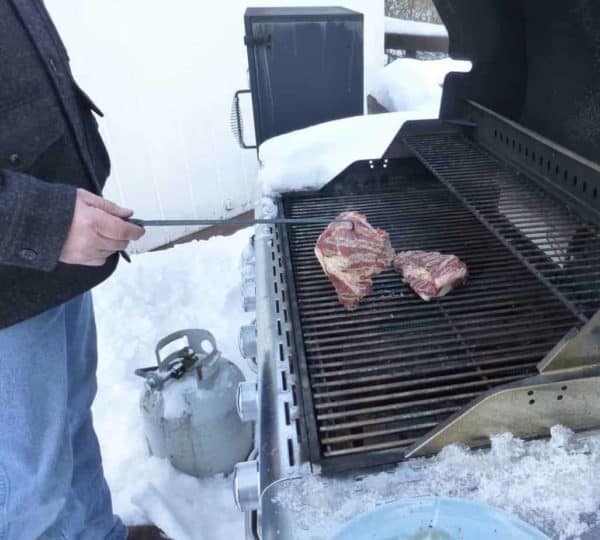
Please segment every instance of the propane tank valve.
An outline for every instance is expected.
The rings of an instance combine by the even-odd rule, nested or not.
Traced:
[[[152,391],[162,390],[167,382],[172,379],[177,380],[183,377],[187,371],[198,363],[199,359],[194,350],[187,346],[176,353],[170,354],[170,359],[161,365],[136,369],[135,374],[145,379],[145,383],[148,389]],[[202,369],[199,365],[197,369]]]

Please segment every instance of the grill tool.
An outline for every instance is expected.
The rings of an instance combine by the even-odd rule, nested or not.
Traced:
[[[201,226],[205,225],[209,226],[218,225],[233,225],[250,226],[260,224],[291,225],[299,225],[322,224],[327,225],[333,222],[345,222],[350,223],[352,231],[355,223],[351,220],[339,219],[313,218],[291,219],[282,218],[262,219],[185,219],[161,220],[144,220],[135,218],[127,219],[128,222],[141,227],[166,227],[189,226]]]
[[[287,219],[283,218],[263,219],[231,219],[227,220],[221,219],[188,219],[158,220],[145,220],[132,218],[125,221],[144,228],[149,227],[166,227],[197,226],[232,225],[249,226],[261,224],[290,225],[301,225],[322,224],[327,225],[333,222],[346,222],[351,224],[351,230],[354,230],[354,222],[351,220],[332,220],[320,218]],[[131,259],[129,255],[126,251],[121,251],[120,254],[126,262],[131,263]]]

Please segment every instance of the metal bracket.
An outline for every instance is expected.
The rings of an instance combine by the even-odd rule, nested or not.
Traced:
[[[543,374],[566,370],[579,369],[600,365],[600,312],[597,312],[581,330],[574,328],[554,347],[538,365],[538,371]]]
[[[406,455],[407,458],[420,457],[437,453],[449,444],[458,443],[466,444],[472,447],[483,447],[489,445],[489,437],[499,434],[509,432],[516,436],[529,439],[548,436],[551,427],[559,424],[576,431],[597,428],[600,424],[600,368],[596,367],[578,371],[536,376],[492,390],[478,398],[462,411],[452,417],[410,448]]]

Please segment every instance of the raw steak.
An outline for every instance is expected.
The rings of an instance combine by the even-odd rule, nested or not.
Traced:
[[[423,300],[428,301],[432,298],[444,296],[454,288],[465,281],[468,274],[466,265],[457,257],[453,255],[445,255],[438,252],[414,251],[405,251],[397,254],[394,261],[394,269],[402,274],[404,280]]]
[[[373,228],[368,222],[366,216],[356,212],[344,212],[338,216],[338,220],[351,220],[354,224],[354,229],[349,222],[332,222],[319,237],[315,247],[315,253],[324,271],[335,287],[339,300],[347,310],[353,310],[357,308],[360,299],[372,292],[372,282],[371,278],[392,265],[395,253],[391,246],[388,233],[380,229]]]

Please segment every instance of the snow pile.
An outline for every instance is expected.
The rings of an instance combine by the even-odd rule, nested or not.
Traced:
[[[438,60],[421,60],[402,58],[391,63],[381,70],[371,91],[371,95],[383,106],[390,111],[400,112],[405,111],[420,111],[432,118],[438,117],[444,79],[449,72],[467,72],[471,70],[471,62],[465,61],[456,61],[449,58]]]
[[[334,178],[355,161],[381,158],[405,121],[427,118],[437,118],[440,104],[444,77],[450,71],[470,71],[471,62],[459,62],[448,59],[432,61],[422,61],[410,59],[402,59],[394,62],[381,71],[372,94],[379,102],[394,113],[369,116],[361,116],[325,123],[270,139],[261,146],[259,154],[261,165],[259,181],[263,195],[272,196],[286,191],[319,189]]]
[[[424,116],[423,111],[354,117],[322,124],[276,137],[265,142],[260,148],[261,169],[259,173],[259,181],[263,195],[270,195],[287,191],[317,189],[330,181],[355,161],[366,159],[377,159],[382,156],[405,121],[438,115],[432,107]]]
[[[431,37],[448,37],[447,31],[444,25],[415,21],[399,19],[394,17],[385,17],[385,30],[386,34],[394,34],[418,36]]]
[[[597,479],[600,462],[600,436],[577,440],[570,431],[561,427],[554,427],[551,440],[526,443],[508,434],[493,437],[491,450],[473,452],[459,446],[449,446],[434,458],[417,460],[399,465],[395,471],[380,473],[355,480],[325,479],[316,475],[292,484],[276,498],[279,503],[291,509],[297,514],[298,526],[304,532],[298,537],[313,540],[329,538],[347,521],[381,504],[402,498],[425,496],[440,496],[470,499],[501,508],[518,516],[556,539],[599,538],[600,529],[591,529],[600,524],[598,513],[600,509],[600,484],[591,480]]]
[[[253,316],[242,311],[240,293],[240,271],[241,255],[251,235],[251,229],[245,229],[228,238],[217,237],[208,241],[196,242],[165,251],[134,257],[131,265],[121,264],[115,275],[94,292],[97,320],[99,348],[99,391],[94,407],[95,423],[102,449],[106,476],[112,491],[115,510],[128,524],[154,521],[176,540],[215,540],[243,538],[243,517],[234,507],[230,478],[198,480],[175,471],[166,461],[148,457],[138,404],[143,385],[142,380],[133,374],[134,369],[155,364],[154,347],[158,340],[169,333],[186,328],[205,328],[213,334],[224,357],[239,364],[248,379],[252,375],[238,352],[237,343],[239,326],[250,323]]]
[[[278,208],[276,204],[272,198],[268,197],[262,197],[259,205],[260,217],[264,219],[272,219],[277,218],[278,212]]]

